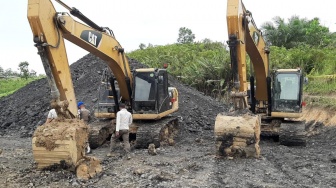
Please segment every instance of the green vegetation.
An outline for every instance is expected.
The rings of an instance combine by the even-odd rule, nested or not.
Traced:
[[[336,92],[336,84],[335,77],[326,77],[323,75],[334,75],[336,71],[336,33],[329,33],[329,29],[321,25],[319,19],[315,18],[311,20],[304,19],[294,16],[287,21],[279,17],[274,18],[274,23],[270,22],[265,23],[262,27],[262,31],[266,39],[271,46],[270,61],[270,69],[283,68],[294,68],[301,67],[305,75],[309,80],[309,84],[305,85],[304,89],[306,93],[315,94],[326,94]],[[128,56],[148,65],[150,67],[163,67],[163,64],[169,64],[168,71],[173,75],[181,80],[186,84],[193,86],[208,95],[216,97],[224,95],[230,79],[230,57],[227,48],[223,43],[210,41],[209,38],[199,42],[193,42],[194,35],[190,29],[184,27],[179,29],[178,43],[164,46],[157,46],[140,44],[139,49],[128,54]],[[247,60],[247,67],[249,67],[249,60]]]
[[[284,19],[277,17],[273,18],[273,22],[268,22],[262,25],[262,29],[265,37],[271,45],[282,47],[284,47],[288,49],[300,46],[301,45],[307,46],[322,47],[327,47],[328,45],[332,45],[334,41],[334,37],[332,33],[330,33],[328,28],[320,24],[319,18],[315,18],[311,20],[303,19],[296,16],[292,16],[286,23]]]
[[[304,101],[310,106],[316,106],[320,107],[327,108],[331,111],[332,111],[336,110],[336,99],[335,95],[324,95],[316,96],[312,95],[308,95],[304,97]]]
[[[133,51],[127,55],[151,67],[162,68],[164,64],[168,64],[168,72],[179,79],[184,83],[192,86],[205,93],[205,94],[214,96],[223,94],[225,85],[227,84],[229,73],[229,63],[230,65],[229,53],[221,42],[213,42],[207,39],[200,42],[168,45],[164,46],[148,47],[145,49]]]
[[[194,42],[195,36],[190,29],[183,27],[179,29],[179,36],[177,40],[177,42],[183,44],[192,43]]]
[[[10,69],[4,70],[0,65],[0,98],[9,95],[13,93],[22,87],[23,87],[31,82],[42,78],[46,76],[41,75],[37,77],[35,72],[36,71],[32,70],[29,71],[29,63],[26,61],[19,63],[18,70],[20,70],[20,73],[16,72],[9,68]]]
[[[335,51],[336,47],[336,33],[331,33],[328,28],[321,25],[319,19],[315,18],[311,20],[303,19],[293,15],[286,23],[284,19],[278,17],[274,18],[272,22],[265,23],[262,27],[263,32],[265,37],[271,45],[271,54],[270,56],[271,68],[292,68],[301,67],[306,75],[310,80],[308,85],[306,85],[304,89],[306,93],[315,94],[327,94],[336,92],[336,81],[334,76],[326,76],[329,75],[334,75],[336,71],[336,55]]]
[[[0,98],[11,94],[33,81],[43,78],[45,76],[40,76],[38,77],[30,77],[26,79],[24,78],[14,78],[0,79]]]

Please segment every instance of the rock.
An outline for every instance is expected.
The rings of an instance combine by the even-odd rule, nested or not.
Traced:
[[[155,148],[155,144],[149,144],[148,149],[148,153],[151,155],[157,155],[157,153]]]
[[[2,149],[0,149],[0,156],[2,153]]]
[[[200,138],[196,138],[195,141],[195,142],[200,143],[204,142],[202,141],[204,140]]]
[[[137,175],[141,175],[140,176],[144,174],[145,173],[147,172],[145,170],[141,168],[138,168],[133,170],[133,174]]]
[[[77,178],[83,180],[87,180],[96,176],[98,173],[102,172],[102,167],[100,163],[100,160],[94,157],[90,157],[86,156],[82,162],[77,166],[76,171]]]
[[[77,181],[74,181],[72,184],[72,186],[78,186],[79,184],[78,185]]]
[[[170,173],[166,172],[164,172],[162,171],[161,173],[153,177],[152,178],[152,179],[160,181],[170,181],[174,179],[174,175]]]
[[[175,145],[175,143],[174,139],[170,138],[168,140],[168,144],[171,146]]]

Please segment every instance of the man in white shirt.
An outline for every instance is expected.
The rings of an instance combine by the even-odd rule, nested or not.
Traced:
[[[52,120],[57,118],[57,114],[55,110],[56,109],[51,109],[48,114],[47,118],[46,123],[50,123]]]
[[[112,135],[110,145],[110,153],[107,155],[108,157],[115,156],[115,154],[113,154],[114,148],[115,150],[116,141],[121,137],[122,137],[124,145],[124,149],[126,153],[127,159],[130,159],[130,152],[129,133],[129,127],[132,123],[133,119],[132,118],[132,114],[126,110],[128,109],[125,108],[125,104],[122,103],[118,106],[120,107],[120,111],[117,113],[116,122],[116,129],[115,134]]]

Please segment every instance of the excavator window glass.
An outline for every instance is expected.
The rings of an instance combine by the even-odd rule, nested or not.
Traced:
[[[138,72],[135,77],[135,93],[134,100],[137,101],[151,101],[155,100],[155,76],[153,72]]]
[[[294,73],[281,73],[276,76],[275,82],[275,86],[274,88],[276,93],[278,93],[278,95],[274,95],[275,97],[279,99],[290,100],[299,100],[300,84],[300,79],[298,74]]]

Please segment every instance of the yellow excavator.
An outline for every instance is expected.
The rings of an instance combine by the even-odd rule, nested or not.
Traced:
[[[237,152],[246,154],[248,149],[253,150],[252,155],[258,155],[260,135],[273,136],[278,136],[281,145],[297,145],[304,146],[306,142],[304,122],[293,120],[300,117],[302,112],[302,106],[303,76],[301,68],[291,69],[283,69],[269,70],[269,58],[270,50],[265,41],[260,30],[257,27],[251,13],[245,7],[241,0],[227,0],[227,26],[229,39],[227,43],[230,50],[232,76],[231,83],[231,95],[234,108],[234,112],[218,115],[215,123],[215,132],[219,154],[233,154]],[[247,74],[247,69],[246,56],[249,56],[251,63],[251,76],[248,85]]]
[[[178,110],[178,94],[177,89],[173,87],[169,87],[168,80],[168,74],[166,69],[158,69],[152,68],[131,70],[126,56],[122,47],[116,39],[112,30],[106,27],[101,27],[88,18],[75,8],[71,8],[60,0],[55,0],[71,12],[56,12],[55,8],[50,0],[28,0],[28,19],[32,30],[34,42],[42,61],[51,90],[51,97],[55,108],[60,119],[75,119],[77,116],[77,104],[65,47],[64,40],[65,39],[90,52],[105,61],[112,75],[109,79],[109,85],[105,93],[105,97],[109,99],[107,103],[100,105],[100,110],[96,110],[95,117],[102,119],[111,119],[115,118],[118,111],[120,102],[125,103],[132,114],[135,123],[130,128],[130,132],[135,134],[135,148],[146,147],[153,142],[158,148],[162,142],[171,142],[176,133],[178,126],[177,118],[170,115],[174,112]],[[89,138],[91,147],[94,148],[102,144],[113,131],[112,124],[108,121],[102,121],[89,124],[90,133]],[[35,159],[45,159],[50,165],[53,162],[58,163],[62,158],[66,158],[72,155],[68,146],[50,156],[48,152],[40,147],[33,149]],[[73,15],[84,23],[74,20]],[[97,89],[101,83],[97,83]]]

